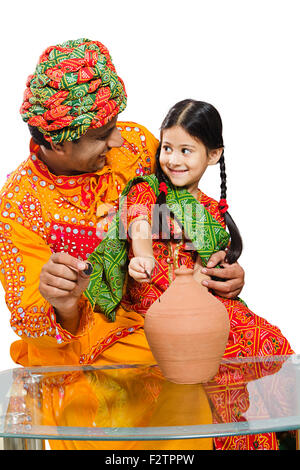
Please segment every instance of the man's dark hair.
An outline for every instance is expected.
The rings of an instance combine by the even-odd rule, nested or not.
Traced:
[[[48,149],[51,150],[51,144],[45,138],[43,133],[39,131],[37,127],[35,126],[28,125],[29,130],[32,137],[35,143],[40,146],[43,146]],[[78,143],[80,139],[76,139],[78,140],[74,140],[73,143]]]

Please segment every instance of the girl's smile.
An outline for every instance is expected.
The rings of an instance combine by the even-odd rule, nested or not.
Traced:
[[[168,167],[170,172],[171,173],[175,175],[178,174],[182,174],[188,171],[189,170],[178,170],[172,169]]]

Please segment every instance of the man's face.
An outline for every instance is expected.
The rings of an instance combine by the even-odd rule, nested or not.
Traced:
[[[103,169],[106,163],[105,154],[112,148],[122,147],[123,141],[120,131],[116,128],[117,117],[116,117],[103,127],[96,129],[90,129],[81,137],[77,143],[67,141],[60,145],[54,146],[51,155],[43,150],[46,155],[43,159],[48,166],[50,171],[57,175],[73,175],[87,173],[93,173]]]

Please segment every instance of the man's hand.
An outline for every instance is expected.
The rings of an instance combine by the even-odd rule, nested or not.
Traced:
[[[67,329],[72,332],[76,329],[79,323],[78,310],[78,302],[82,293],[87,287],[89,283],[89,276],[83,272],[87,267],[87,263],[76,258],[66,253],[54,253],[43,267],[41,271],[40,278],[39,290],[41,294],[55,309],[58,317],[58,321]]]
[[[215,253],[211,256],[206,268],[202,268],[201,273],[227,280],[223,281],[206,280],[202,281],[202,284],[213,290],[215,294],[226,298],[233,299],[239,295],[244,285],[244,276],[245,274],[243,269],[237,262],[232,264],[225,263],[224,261],[226,254],[225,250]],[[214,267],[218,265],[222,266],[222,269]]]

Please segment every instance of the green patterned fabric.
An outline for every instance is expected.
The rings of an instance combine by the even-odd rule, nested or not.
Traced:
[[[47,48],[41,55],[34,73],[28,77],[22,105],[20,111],[23,120],[40,131],[47,141],[58,143],[77,140],[86,133],[89,128],[98,128],[105,125],[126,108],[127,96],[123,81],[117,74],[108,50],[102,43],[85,38],[72,40]]]
[[[158,181],[155,175],[134,178],[127,184],[120,197],[119,211],[112,221],[106,236],[90,256],[88,260],[93,267],[90,283],[85,293],[94,308],[96,303],[111,322],[115,320],[115,310],[122,298],[128,263],[127,251],[128,245],[126,234],[121,218],[125,200],[131,188],[142,179],[150,185],[155,194],[159,195]],[[174,214],[183,227],[185,235],[191,242],[198,253],[205,267],[211,255],[227,246],[229,241],[229,235],[223,228],[199,202],[184,188],[175,187],[168,182],[168,193],[166,197],[167,206]]]

